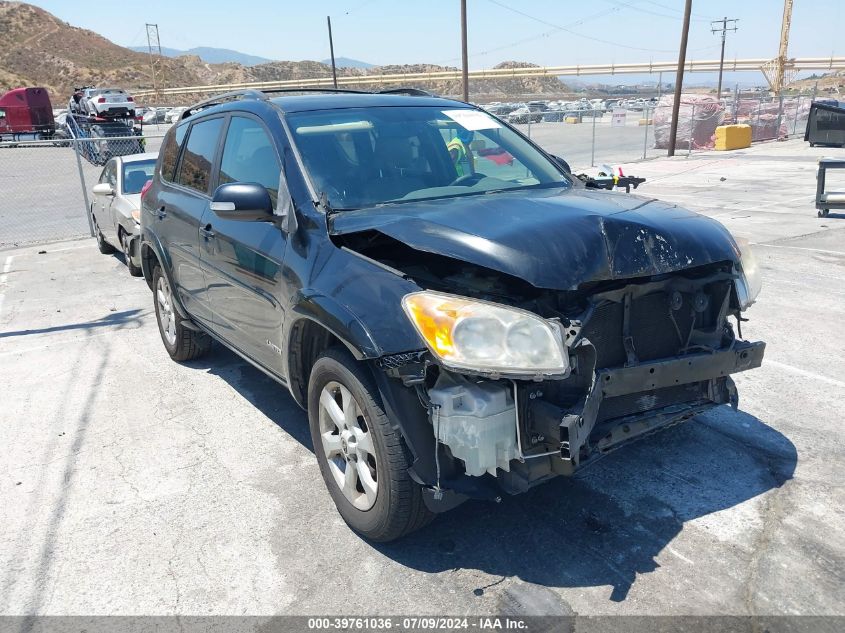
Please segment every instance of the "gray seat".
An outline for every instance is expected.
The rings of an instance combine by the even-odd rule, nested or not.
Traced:
[[[124,193],[140,193],[147,181],[151,179],[143,170],[130,170],[125,176],[123,185]]]

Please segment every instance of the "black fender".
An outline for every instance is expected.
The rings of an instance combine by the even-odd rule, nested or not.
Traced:
[[[152,252],[153,256],[167,279],[171,289],[175,289],[173,274],[173,268],[172,261],[167,252],[162,246],[157,236],[153,233],[147,230],[142,230],[140,251],[141,265],[144,278],[151,290],[153,290],[152,283],[153,266],[151,264],[150,257],[147,256],[147,249]],[[177,292],[174,290],[171,294],[173,299],[173,303],[180,316],[184,319],[190,320],[190,316],[185,309]]]
[[[295,324],[299,319],[304,318],[312,320],[330,332],[345,345],[357,360],[378,358],[384,353],[376,343],[374,337],[358,316],[335,300],[314,290],[302,289],[292,311],[295,317],[290,320],[286,339],[288,343]]]

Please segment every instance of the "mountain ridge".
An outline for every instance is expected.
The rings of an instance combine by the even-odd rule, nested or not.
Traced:
[[[42,86],[47,88],[56,107],[63,106],[75,86],[92,85],[123,87],[131,92],[153,88],[323,78],[331,78],[331,66],[317,61],[275,61],[249,66],[234,62],[210,63],[195,54],[175,57],[153,55],[152,69],[149,54],[119,46],[95,32],[74,26],[38,7],[24,3],[0,0],[0,91],[20,86]],[[500,99],[518,96],[562,96],[570,91],[557,77],[474,79],[469,88],[474,99]],[[370,80],[359,85],[349,84],[344,87],[371,90],[397,87],[397,83],[370,82],[372,76],[381,74],[433,72],[457,68],[421,63],[375,66],[368,68],[338,67],[338,77],[359,77]],[[434,80],[417,86],[443,96],[458,96],[462,93],[460,80]],[[536,65],[517,61],[500,63],[497,67],[510,68]],[[192,100],[183,96],[166,104],[173,105]]]
[[[275,60],[238,51],[232,49],[200,46],[185,50],[168,47],[161,47],[161,51],[163,56],[172,58],[184,56],[198,56],[203,62],[214,64],[233,62],[247,67],[271,62]],[[127,46],[129,50],[148,54],[148,47],[144,46]]]

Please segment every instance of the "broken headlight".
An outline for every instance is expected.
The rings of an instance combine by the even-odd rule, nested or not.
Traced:
[[[740,310],[744,310],[754,303],[762,288],[762,279],[761,272],[748,240],[739,238],[735,240],[739,249],[741,257],[739,267],[740,276],[736,281],[736,291],[739,302]]]
[[[484,301],[430,291],[422,291],[406,295],[402,301],[404,310],[432,353],[448,368],[507,375],[566,375],[569,369],[568,356],[561,341],[560,331],[557,325],[527,311]]]

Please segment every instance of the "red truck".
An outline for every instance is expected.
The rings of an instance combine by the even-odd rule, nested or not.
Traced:
[[[24,138],[52,138],[56,126],[53,117],[52,107],[47,90],[42,87],[21,88],[11,90],[0,96],[0,140],[20,140]]]

